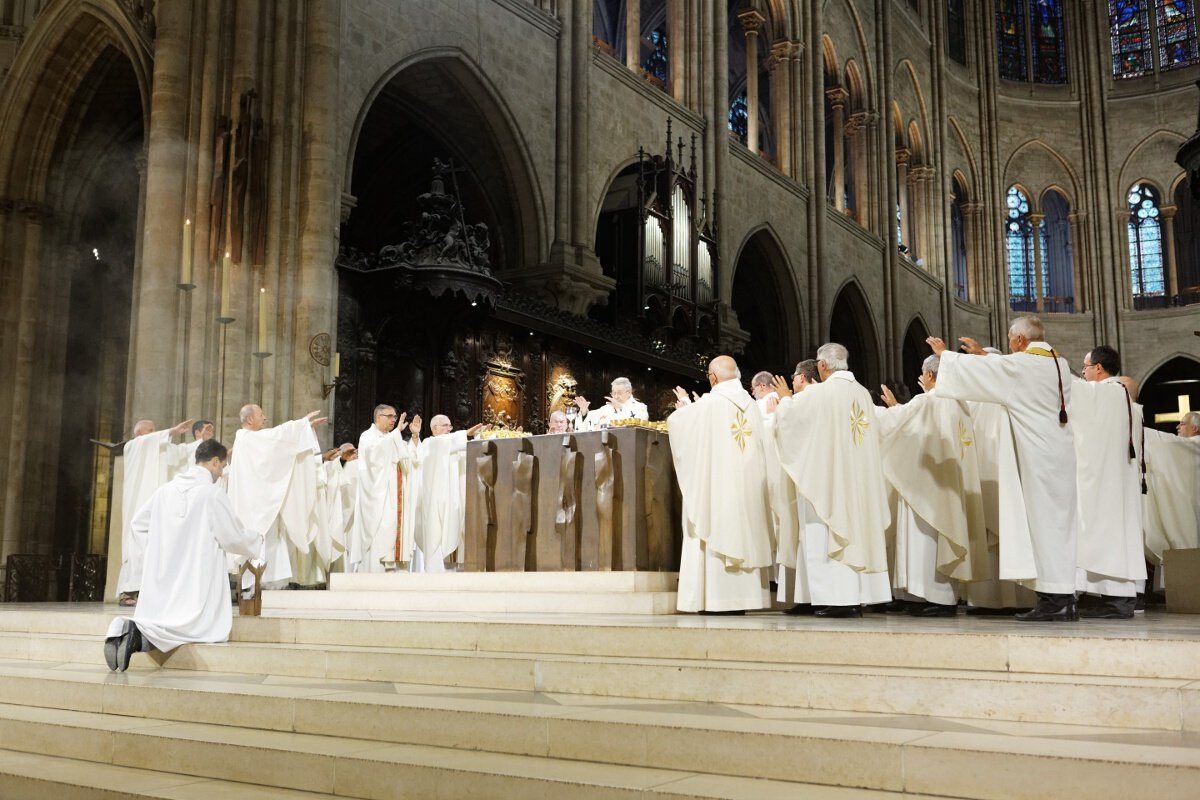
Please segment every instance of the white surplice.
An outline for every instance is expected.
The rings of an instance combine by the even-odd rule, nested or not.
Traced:
[[[1001,580],[999,540],[1001,508],[1000,463],[1002,449],[1009,469],[1016,472],[1015,455],[1013,449],[1011,428],[1006,410],[997,403],[967,403],[973,425],[987,538],[987,555],[981,571],[965,588],[967,599],[970,605],[985,608],[1023,608],[1035,606],[1038,600],[1031,588],[1011,580]],[[1015,509],[1019,519],[1023,519],[1024,502],[1019,481],[1009,481],[1004,485],[1008,507]]]
[[[767,572],[772,565],[773,525],[767,481],[764,428],[757,405],[737,379],[718,382],[706,396],[673,412],[668,418],[672,457],[682,496],[683,537],[677,603],[678,610],[686,612],[748,610],[768,607]]]
[[[145,570],[138,602],[133,618],[143,636],[164,653],[188,642],[226,642],[231,631],[232,617],[225,552],[249,558],[261,557],[263,538],[246,530],[236,517],[227,494],[216,485],[207,469],[195,465],[158,489],[131,522],[145,540]],[[116,618],[111,625],[107,636],[119,636],[125,629],[129,618]]]
[[[877,410],[884,476],[894,491],[894,530],[893,587],[915,598],[942,604],[956,603],[956,588],[952,582],[970,581],[986,571],[987,541],[974,430],[964,403],[939,397],[936,388],[902,405]]]
[[[1132,402],[1125,388],[1115,376],[1098,382],[1072,379],[1070,411],[1077,466],[1079,523],[1076,590],[1111,596],[1134,597],[1137,593],[1136,581],[1146,580],[1142,512],[1141,475],[1139,452],[1142,436],[1141,407]]]
[[[763,416],[764,439],[763,450],[775,538],[775,571],[777,583],[777,599],[781,602],[793,602],[797,563],[802,556],[800,550],[801,522],[799,501],[794,483],[782,465],[774,430],[775,416],[772,412]]]
[[[318,525],[316,495],[320,449],[309,420],[299,419],[258,431],[239,429],[236,434],[230,468],[227,472],[228,492],[238,518],[250,532],[264,537],[267,563],[262,580],[265,584],[286,581],[293,577],[293,558],[304,568],[309,560]],[[313,575],[295,574],[296,579],[305,582],[311,581]]]
[[[142,581],[142,562],[144,554],[144,540],[133,531],[131,524],[134,517],[159,487],[167,483],[176,471],[187,467],[187,447],[171,443],[172,434],[169,429],[136,437],[125,443],[123,450],[123,479],[121,503],[122,527],[122,560],[117,587],[117,593],[138,592]]]
[[[796,602],[841,607],[890,601],[885,533],[891,519],[882,469],[879,436],[871,397],[849,371],[839,371],[791,398],[783,398],[775,414],[775,433],[780,460],[796,486],[803,531],[796,573]]]
[[[403,429],[399,427],[386,434],[373,424],[361,434],[358,446],[358,474],[353,531],[351,535],[347,569],[353,572],[384,572],[381,560],[410,562],[415,543],[413,538],[417,498],[412,474],[416,463],[416,444],[402,437]],[[398,467],[403,472],[405,501],[403,510],[398,507]],[[400,550],[397,554],[397,532],[400,536]]]
[[[423,439],[417,449],[419,498],[416,510],[415,547],[410,564],[412,571],[445,572],[445,559],[457,550],[457,562],[462,563],[464,559],[463,544],[466,489],[465,454],[468,438],[466,431],[458,431]]]
[[[1161,567],[1156,571],[1155,588],[1162,590],[1165,583],[1161,566],[1165,549],[1200,548],[1200,436],[1186,438],[1148,428],[1145,433],[1147,495],[1144,500],[1144,524],[1146,552],[1153,562]]]

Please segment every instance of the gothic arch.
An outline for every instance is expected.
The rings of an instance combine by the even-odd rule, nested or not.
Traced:
[[[1154,423],[1155,414],[1178,412],[1180,396],[1188,396],[1191,410],[1200,410],[1200,361],[1195,354],[1176,352],[1159,360],[1154,366],[1139,377],[1139,402],[1143,405],[1145,418],[1148,425],[1169,431],[1174,430],[1174,423]]]
[[[1010,186],[1023,183],[1028,197],[1033,201],[1041,197],[1045,189],[1057,186],[1068,198],[1079,197],[1079,179],[1067,160],[1056,150],[1040,140],[1028,140],[1016,148],[1005,163],[1003,170],[1005,189]]]
[[[829,340],[846,346],[850,352],[850,368],[860,383],[870,389],[879,385],[883,375],[879,338],[873,321],[875,317],[866,296],[857,280],[852,278],[846,281],[837,291],[830,316]]]
[[[803,326],[801,297],[786,252],[774,230],[765,223],[748,233],[738,247],[732,277],[731,306],[738,316],[739,325],[752,336],[743,356],[747,369],[777,371],[790,369],[803,351]]]
[[[1172,185],[1184,173],[1175,161],[1175,155],[1185,138],[1172,130],[1160,129],[1149,134],[1133,147],[1123,162],[1119,170],[1120,182],[1118,186],[1118,208],[1131,187],[1141,181],[1149,182],[1158,189]]]
[[[439,135],[441,145],[461,163],[471,164],[481,184],[487,186],[487,202],[494,216],[516,233],[517,241],[506,243],[505,267],[514,268],[539,263],[547,254],[545,204],[534,172],[532,156],[525,141],[517,133],[518,127],[502,95],[480,67],[462,49],[455,47],[434,47],[415,52],[386,71],[367,93],[350,133],[344,185],[353,192],[359,166],[388,144],[377,138],[364,143],[364,134],[372,113],[405,111],[407,121],[412,121]],[[505,244],[493,237],[494,246]],[[506,193],[505,197],[491,196],[498,192]]]
[[[871,62],[866,56],[869,51],[860,15],[853,0],[825,0],[822,15],[822,21],[827,31],[844,30],[848,28],[853,31],[853,48],[844,46],[843,50],[848,51],[848,57],[856,57],[863,66],[865,79],[869,85],[873,81]]]
[[[961,149],[966,166],[965,180],[964,185],[970,191],[972,200],[978,200],[979,189],[978,174],[978,168],[975,157],[969,142],[958,120],[951,116],[947,118],[954,135],[952,141],[956,141]]]
[[[921,393],[918,379],[923,361],[932,353],[925,340],[930,336],[929,328],[922,315],[918,313],[910,321],[905,331],[901,351],[901,371],[900,382],[906,386],[911,397]]]

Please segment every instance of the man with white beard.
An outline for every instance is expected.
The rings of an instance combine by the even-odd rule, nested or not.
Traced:
[[[764,431],[757,405],[741,384],[736,362],[730,356],[719,356],[710,362],[707,375],[712,391],[692,402],[682,388],[676,387],[676,411],[668,417],[672,456],[683,500],[683,538],[676,608],[681,611],[717,614],[738,614],[770,606],[767,579],[772,562],[772,523],[764,451]]]
[[[871,396],[848,369],[848,351],[841,344],[827,343],[817,351],[817,368],[822,381],[794,397],[784,382],[776,381],[776,390],[783,396],[776,411],[775,432],[782,464],[796,485],[803,522],[795,595],[798,604],[811,606],[815,615],[823,617],[862,617],[860,605],[890,602],[885,531],[890,521],[886,487],[882,473],[879,438]]]
[[[924,360],[919,380],[923,393],[901,406],[887,386],[880,387],[887,408],[877,408],[885,478],[893,490],[894,556],[891,563],[897,609],[921,617],[951,617],[956,615],[959,585],[985,571],[987,542],[974,432],[965,403],[937,396],[938,356],[930,356]]]
[[[1120,381],[1120,355],[1109,346],[1097,346],[1083,358],[1083,380],[1074,379],[1070,409],[1076,457],[1079,506],[1078,560],[1076,586],[1079,592],[1102,596],[1102,606],[1080,608],[1081,617],[1113,619],[1133,619],[1139,583],[1144,586],[1146,575],[1142,521],[1142,477],[1139,454],[1142,438],[1141,407],[1135,404],[1126,387]]]
[[[124,616],[113,620],[107,633],[104,651],[109,669],[125,672],[134,653],[154,649],[166,652],[188,642],[219,642],[228,640],[232,622],[224,552],[251,558],[261,558],[263,538],[246,530],[237,519],[227,494],[216,485],[227,457],[226,448],[213,438],[198,444],[192,465],[154,493],[131,520],[131,525],[145,541],[145,570],[140,599],[132,620]]]
[[[267,417],[258,405],[248,403],[240,412],[242,427],[236,433],[231,466],[227,473],[228,491],[234,510],[242,524],[253,534],[264,536],[267,565],[261,581],[266,588],[283,588],[294,575],[300,581],[309,581],[313,576],[301,573],[309,562],[318,523],[316,508],[317,473],[322,454],[313,430],[327,421],[316,410],[301,418],[267,429]]]
[[[965,355],[948,350],[943,340],[932,336],[928,341],[935,354],[940,355],[939,393],[948,398],[999,404],[1006,410],[1012,437],[1001,437],[1000,486],[1000,578],[1033,582],[1040,599],[1036,608],[1015,617],[1022,621],[1076,621],[1079,617],[1075,600],[1075,575],[1078,520],[1075,450],[1067,409],[1070,401],[1071,377],[1068,365],[1045,340],[1044,326],[1037,317],[1025,316],[1013,320],[1008,333],[1011,355],[978,357],[974,353],[983,352],[973,340],[961,339],[973,352]]]
[[[454,432],[453,425],[447,416],[439,414],[430,420],[431,436],[420,443],[417,449],[418,481],[420,486],[414,550],[410,562],[410,570],[414,572],[446,572],[445,558],[457,554],[456,562],[461,565],[466,557],[463,548],[465,517],[465,496],[466,490],[465,455],[467,443],[484,425],[478,424],[467,430]]]
[[[141,584],[144,541],[130,527],[134,516],[160,486],[164,485],[178,469],[186,466],[187,446],[173,444],[171,438],[186,431],[192,420],[185,420],[168,430],[157,432],[153,420],[142,419],[135,423],[132,436],[123,447],[123,477],[121,502],[122,536],[121,566],[117,584],[120,606],[134,606]]]
[[[347,568],[353,572],[384,572],[383,562],[410,562],[415,544],[414,535],[419,485],[413,476],[422,417],[416,415],[411,424],[406,426],[406,413],[398,413],[393,406],[382,404],[375,407],[373,424],[361,434],[358,446],[358,476],[353,531]],[[411,434],[410,440],[402,438],[406,430]]]

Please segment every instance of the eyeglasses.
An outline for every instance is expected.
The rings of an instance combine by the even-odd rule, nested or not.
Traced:
[[[378,415],[378,416],[386,418],[395,418],[397,415],[393,413],[391,414],[382,414]]]

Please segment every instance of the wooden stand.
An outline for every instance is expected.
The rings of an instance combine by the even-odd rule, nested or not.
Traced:
[[[258,567],[253,566],[251,560],[246,560],[238,571],[237,578],[238,606],[240,616],[260,616],[262,603],[261,586],[261,579],[265,569],[265,562]],[[253,597],[248,598],[244,597],[242,588],[244,575],[248,571],[254,575]]]

